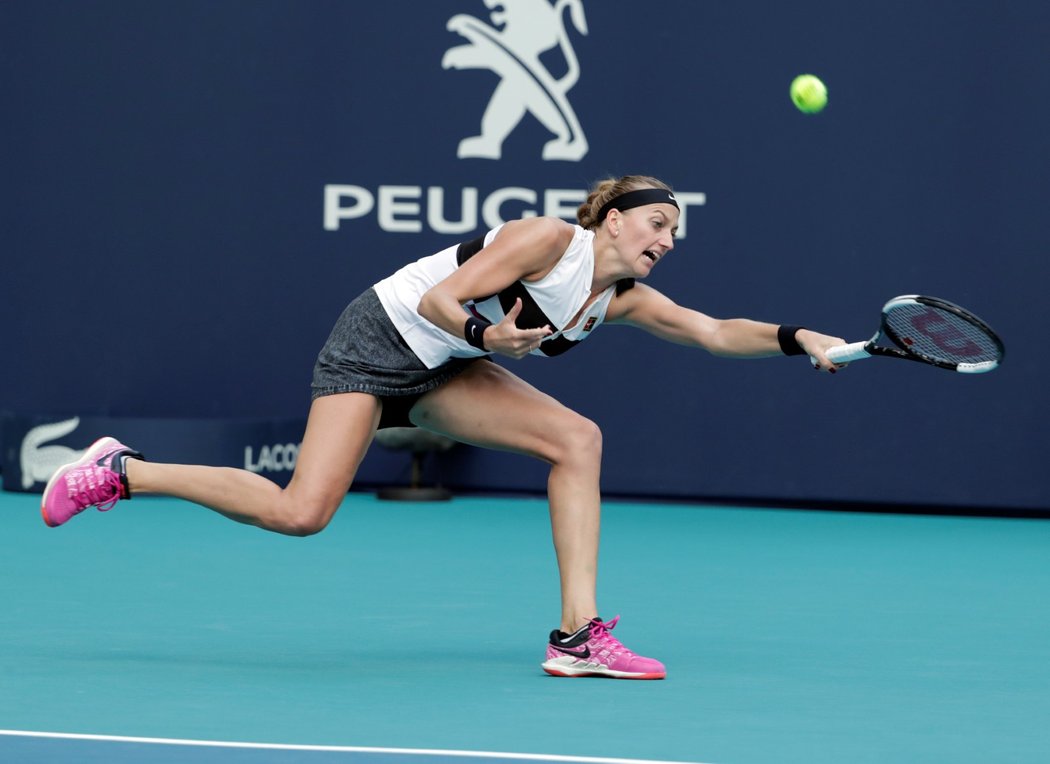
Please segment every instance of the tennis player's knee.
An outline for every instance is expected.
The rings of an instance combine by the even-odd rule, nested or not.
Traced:
[[[295,514],[286,521],[283,532],[287,535],[302,537],[316,535],[325,529],[330,521],[331,517],[315,513],[310,513],[301,512]]]
[[[554,451],[552,461],[556,463],[600,463],[602,451],[602,431],[594,421],[574,413],[565,418],[551,434]]]
[[[287,535],[303,537],[317,534],[324,530],[331,520],[339,506],[339,502],[328,499],[311,499],[295,498],[287,501],[283,514],[282,532]]]

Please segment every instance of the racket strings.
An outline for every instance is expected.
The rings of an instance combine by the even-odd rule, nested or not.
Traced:
[[[953,312],[922,304],[904,304],[893,307],[885,316],[885,327],[893,340],[910,351],[932,358],[941,359],[955,363],[975,363],[999,360],[1002,354],[1001,347],[996,338],[980,326]]]

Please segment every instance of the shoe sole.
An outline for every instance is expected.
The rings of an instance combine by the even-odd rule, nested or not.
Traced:
[[[45,487],[41,501],[41,514],[45,524],[51,527],[58,527],[65,523],[53,523],[47,514],[47,499],[52,490],[63,476],[70,470],[97,459],[112,445],[120,445],[118,440],[108,436],[96,440],[79,459],[62,466],[52,475]]]
[[[591,677],[600,678],[639,680],[660,680],[666,678],[666,672],[637,673],[616,671],[609,669],[596,670],[592,669],[575,669],[562,665],[551,666],[546,663],[540,665],[546,673],[552,676],[571,678]]]

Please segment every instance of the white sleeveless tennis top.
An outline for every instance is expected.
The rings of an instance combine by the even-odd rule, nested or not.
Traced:
[[[494,323],[499,322],[520,296],[523,306],[515,324],[521,329],[549,326],[555,331],[532,354],[550,357],[565,352],[587,337],[593,329],[603,322],[609,305],[616,292],[616,284],[603,291],[571,327],[565,328],[589,298],[594,268],[593,233],[576,225],[573,239],[553,269],[539,281],[518,281],[496,294],[469,302],[463,306],[465,311]],[[476,357],[490,354],[467,343],[463,337],[450,334],[418,314],[417,309],[423,294],[491,242],[500,230],[501,226],[474,240],[455,245],[410,264],[375,284],[374,288],[389,317],[410,348],[428,368],[435,368],[453,358]]]

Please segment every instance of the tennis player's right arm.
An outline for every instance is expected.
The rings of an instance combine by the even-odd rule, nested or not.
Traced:
[[[743,318],[717,319],[692,309],[681,306],[651,287],[640,284],[616,299],[610,309],[609,319],[614,322],[626,323],[643,329],[667,341],[702,348],[715,355],[733,358],[760,358],[783,355],[777,335],[779,325]],[[823,354],[828,347],[843,343],[841,339],[800,328],[795,334],[800,346],[824,369],[830,371],[836,366]]]
[[[464,337],[467,319],[462,306],[468,301],[497,293],[518,280],[540,278],[552,269],[567,247],[573,234],[573,226],[553,218],[535,218],[506,224],[491,243],[423,295],[417,310],[422,317],[453,335]],[[485,350],[520,359],[553,331],[549,326],[521,330],[514,324],[521,308],[520,299],[501,321],[486,328],[484,332]]]

